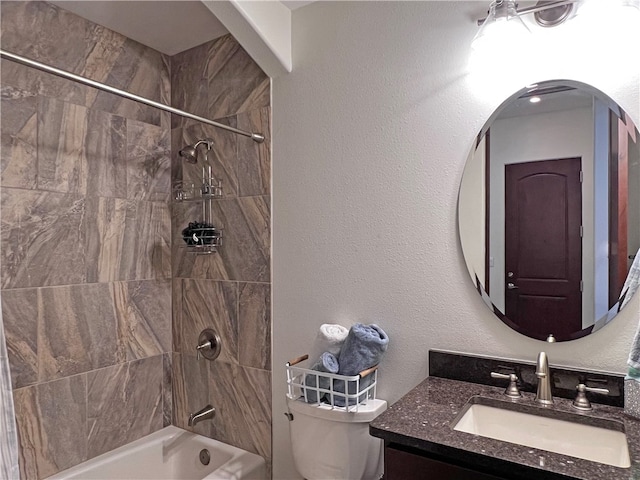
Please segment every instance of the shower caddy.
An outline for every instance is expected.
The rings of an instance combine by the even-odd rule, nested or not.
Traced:
[[[182,247],[186,248],[188,252],[203,255],[215,253],[222,243],[222,233],[221,229],[213,226],[213,215],[212,211],[213,201],[222,197],[221,181],[217,180],[212,174],[211,166],[202,167],[202,180],[201,184],[180,182],[174,185],[173,191],[175,200],[181,202],[201,202],[202,210],[201,224],[190,223],[189,228],[182,231],[182,237],[184,241]]]

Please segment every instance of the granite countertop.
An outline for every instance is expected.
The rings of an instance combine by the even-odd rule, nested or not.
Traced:
[[[593,411],[583,413],[573,408],[569,399],[555,398],[553,407],[542,407],[534,403],[534,393],[524,393],[522,400],[512,401],[504,395],[504,388],[495,387],[435,377],[429,377],[403,397],[370,424],[370,433],[389,442],[421,450],[452,461],[464,461],[492,471],[510,478],[572,478],[588,480],[640,479],[640,421],[625,414],[622,408],[593,403]],[[476,395],[511,404],[514,410],[534,408],[544,409],[551,416],[560,418],[569,414],[591,418],[584,423],[597,423],[599,417],[624,423],[624,430],[627,436],[631,463],[631,468],[621,468],[514,444],[453,430],[452,425],[466,403]]]

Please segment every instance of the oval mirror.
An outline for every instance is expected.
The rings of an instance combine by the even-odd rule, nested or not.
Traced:
[[[502,321],[522,334],[541,340],[566,341],[586,336],[608,324],[633,295],[640,280],[640,259],[635,264],[640,246],[640,134],[628,115],[606,95],[590,86],[578,82],[560,80],[530,85],[511,96],[494,113],[479,134],[466,163],[459,193],[458,210],[459,235],[466,264],[475,286],[485,302]]]

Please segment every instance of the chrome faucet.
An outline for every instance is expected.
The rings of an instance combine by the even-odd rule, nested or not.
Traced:
[[[198,423],[204,420],[213,419],[216,412],[214,406],[208,405],[202,409],[195,413],[190,414],[188,420],[188,426],[194,426]]]
[[[535,402],[543,405],[549,405],[553,404],[553,399],[551,389],[551,376],[549,370],[548,359],[545,352],[540,352],[537,359],[537,364],[535,373],[538,378],[537,394],[536,394]]]

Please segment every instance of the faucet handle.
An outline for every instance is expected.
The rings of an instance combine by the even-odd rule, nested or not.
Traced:
[[[507,374],[503,374],[495,372],[491,372],[491,377],[498,379],[506,379],[510,380],[510,382],[504,393],[509,397],[514,399],[523,397],[517,385],[518,378],[515,373]]]
[[[587,399],[585,391],[602,394],[606,395],[610,394],[608,389],[589,387],[581,383],[576,386],[577,394],[572,404],[573,407],[579,410],[586,411],[592,410],[591,402]]]
[[[204,358],[211,361],[215,360],[219,356],[222,347],[221,338],[214,330],[207,328],[201,332],[198,339],[198,343],[196,347],[197,359]]]

